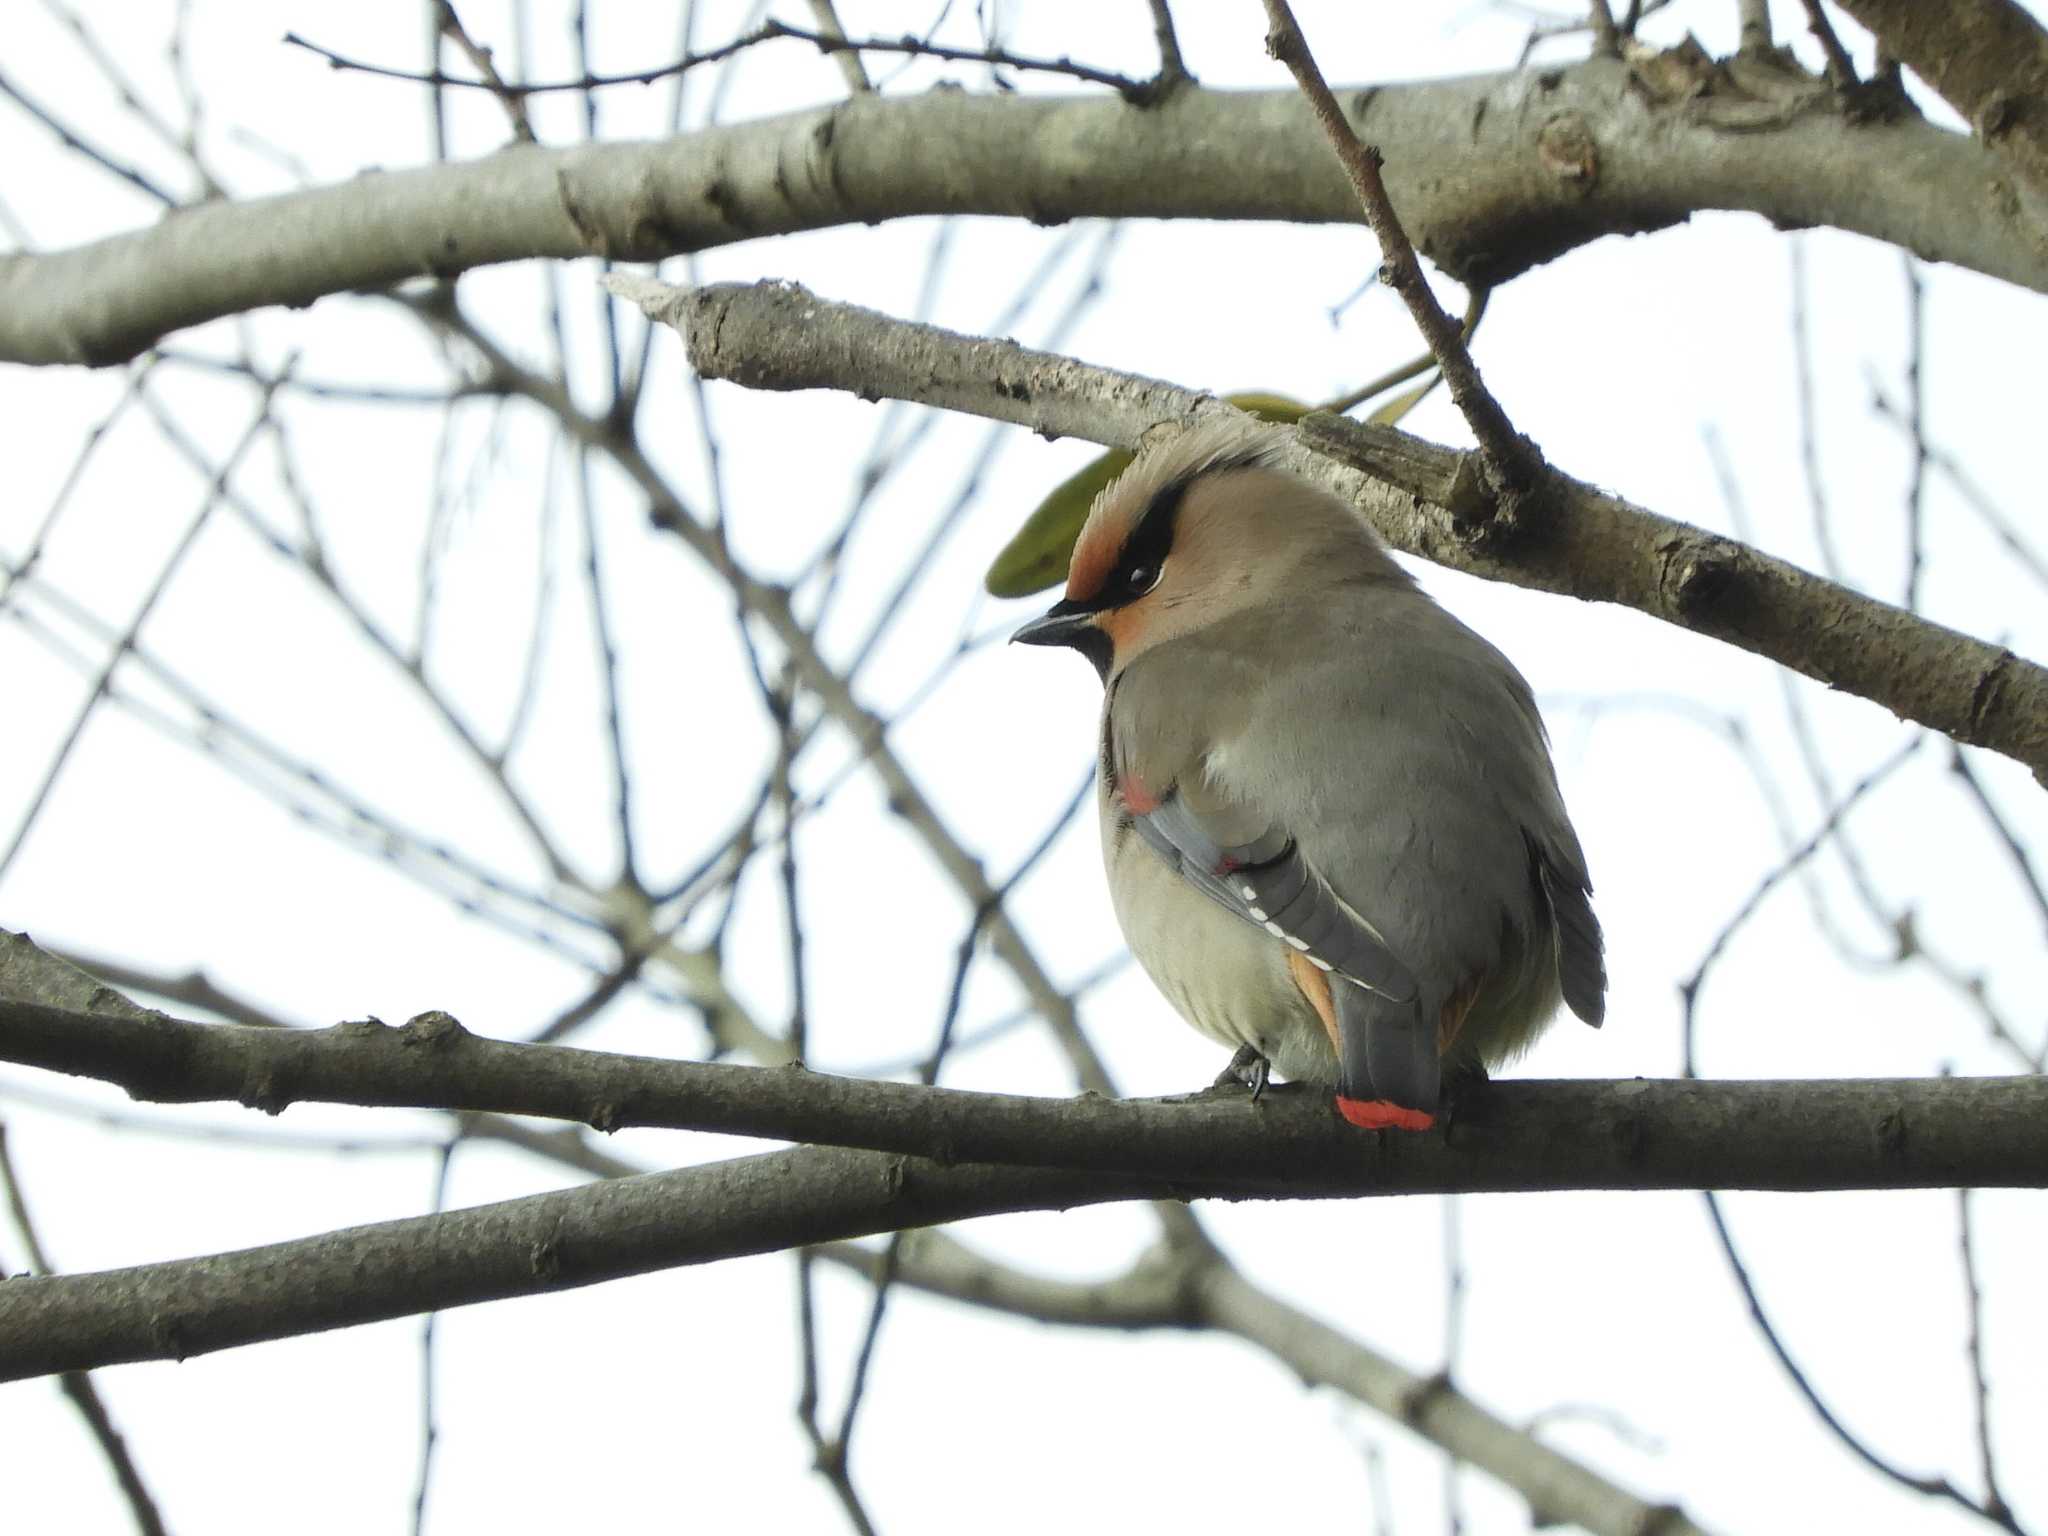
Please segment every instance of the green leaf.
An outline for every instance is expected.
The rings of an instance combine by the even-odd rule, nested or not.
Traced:
[[[1441,381],[1441,375],[1433,371],[1422,383],[1390,399],[1373,411],[1368,418],[1368,423],[1391,427],[1396,425],[1424,398],[1434,390]]]
[[[1028,596],[1064,583],[1074,545],[1097,496],[1128,467],[1134,456],[1129,450],[1115,449],[1102,454],[1053,489],[994,560],[985,577],[985,589],[995,597],[1015,598]],[[1265,421],[1290,425],[1314,408],[1277,393],[1250,391],[1226,396],[1227,402]]]

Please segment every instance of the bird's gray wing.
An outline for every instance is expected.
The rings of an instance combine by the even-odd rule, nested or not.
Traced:
[[[1175,788],[1146,813],[1131,816],[1140,838],[1187,882],[1243,920],[1263,928],[1331,977],[1331,999],[1338,1024],[1341,1091],[1350,1098],[1388,1100],[1411,1109],[1433,1111],[1439,1094],[1440,1068],[1435,1021],[1423,1019],[1415,977],[1377,928],[1341,898],[1305,857],[1287,829],[1274,823],[1247,839],[1245,807],[1237,806],[1207,812]]]
[[[1321,969],[1394,1003],[1412,1002],[1418,994],[1415,979],[1378,930],[1337,895],[1328,882],[1305,860],[1293,836],[1276,824],[1247,841],[1224,841],[1235,833],[1223,820],[1242,824],[1241,813],[1225,818],[1206,816],[1177,788],[1148,813],[1132,817],[1138,834],[1188,882],[1244,920],[1263,927]]]

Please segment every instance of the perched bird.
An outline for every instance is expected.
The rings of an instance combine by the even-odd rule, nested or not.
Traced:
[[[1203,1034],[1238,1049],[1228,1075],[1263,1088],[1268,1071],[1334,1088],[1344,1118],[1367,1128],[1428,1129],[1438,1108],[1443,1077],[1477,1074],[1524,1051],[1563,1002],[1590,1026],[1602,1022],[1606,974],[1584,857],[1561,797],[1530,687],[1503,655],[1426,595],[1346,503],[1276,466],[1288,431],[1225,416],[1145,453],[1096,499],[1074,549],[1064,599],[1012,638],[1081,651],[1106,684],[1099,739],[1098,802],[1105,862],[1116,913],[1134,955],[1177,1010]]]

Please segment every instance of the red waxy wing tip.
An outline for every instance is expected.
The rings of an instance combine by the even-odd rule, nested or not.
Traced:
[[[1386,1101],[1364,1101],[1336,1095],[1335,1104],[1340,1115],[1351,1124],[1367,1130],[1396,1129],[1408,1131],[1428,1131],[1434,1127],[1434,1116],[1430,1113],[1401,1107]]]

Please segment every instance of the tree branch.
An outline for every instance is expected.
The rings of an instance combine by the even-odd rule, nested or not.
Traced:
[[[0,361],[109,364],[137,355],[171,331],[230,314],[532,257],[648,260],[794,231],[936,213],[986,213],[1052,223],[1085,216],[1356,221],[1359,209],[1296,92],[1214,92],[1188,87],[1144,111],[1110,97],[866,96],[834,106],[646,143],[508,149],[478,161],[363,174],[334,186],[274,198],[183,207],[155,226],[63,251],[0,256]],[[1782,226],[1835,225],[2048,292],[2048,253],[2004,197],[2005,165],[1977,142],[1916,120],[1852,124],[1823,85],[1786,73],[1773,100],[1733,88],[1708,61],[1692,66],[1684,91],[1661,96],[1640,84],[1637,66],[1602,57],[1568,69],[1345,91],[1352,118],[1387,154],[1389,188],[1421,253],[1464,283],[1488,287],[1602,235],[1658,229],[1706,208],[1758,211]]]
[[[1884,53],[1910,67],[1964,117],[1986,141],[2002,152],[2039,192],[2048,193],[2048,32],[2014,0],[1977,0],[1934,6],[1914,0],[1838,0],[1840,6],[1877,36]]]
[[[1006,1095],[500,1041],[471,1034],[445,1013],[428,1013],[397,1029],[369,1020],[304,1031],[86,1013],[0,997],[0,1059],[112,1082],[145,1102],[237,1102],[275,1114],[296,1101],[517,1114],[584,1123],[605,1131],[637,1126],[707,1131],[928,1157],[937,1166],[967,1161],[1143,1176],[1172,1186],[1155,1193],[1365,1194],[1589,1188],[1748,1188],[1790,1190],[1970,1186],[2048,1187],[2048,1079],[2034,1077],[1792,1082],[1512,1082],[1475,1085],[1457,1101],[1446,1136],[1364,1137],[1345,1125],[1313,1089],[1273,1089],[1259,1102],[1231,1088],[1152,1102]]]
[[[1332,1117],[1321,1095],[1274,1093],[1258,1106],[1237,1093],[1177,1103],[1054,1102],[970,1094],[976,1123],[1029,1132],[1036,1155],[1070,1155],[1069,1136],[1098,1147],[1107,1132],[1119,1161],[1230,1168],[1228,1175],[1151,1174],[948,1162],[872,1151],[803,1147],[221,1254],[93,1274],[12,1280],[0,1289],[0,1380],[144,1359],[181,1359],[220,1348],[518,1295],[537,1294],[667,1268],[1019,1210],[1053,1210],[1127,1199],[1284,1198],[1476,1189],[1679,1187],[1829,1188],[2048,1183],[2048,1080],[2019,1078],[1912,1082],[1496,1084],[1457,1107],[1446,1137],[1362,1136]],[[947,1091],[746,1069],[756,1081],[813,1084],[820,1100],[851,1088],[939,1103]],[[274,1042],[276,1032],[206,1027]]]
[[[1970,744],[2022,761],[2048,785],[2048,669],[1709,532],[1663,517],[1552,470],[1545,518],[1511,538],[1474,538],[1463,455],[1390,430],[1317,415],[1303,422],[1294,466],[1350,500],[1392,546],[1450,567],[1536,589],[1622,605],[1746,649]],[[828,388],[905,399],[1024,425],[1039,433],[1134,448],[1151,427],[1230,408],[1180,387],[990,340],[899,321],[856,306],[829,303],[792,284],[718,285],[690,292],[615,273],[608,283],[684,333],[699,373],[762,389]]]
[[[986,1258],[943,1233],[917,1233],[904,1242],[898,1261],[897,1283],[987,1309],[1060,1325],[1131,1331],[1164,1328],[1214,1331],[1246,1340],[1294,1370],[1305,1384],[1330,1386],[1482,1469],[1526,1498],[1537,1526],[1568,1521],[1601,1536],[1701,1536],[1701,1528],[1671,1506],[1649,1504],[1491,1413],[1444,1379],[1421,1376],[1258,1287],[1220,1258],[1188,1261],[1156,1253],[1113,1280],[1075,1282],[1029,1274]],[[874,1281],[881,1271],[881,1255],[844,1242],[819,1249],[819,1256]]]
[[[1540,484],[1545,466],[1538,448],[1516,431],[1501,406],[1485,386],[1459,327],[1438,303],[1422,271],[1416,252],[1390,199],[1382,173],[1383,157],[1377,145],[1367,146],[1353,132],[1317,64],[1286,0],[1264,0],[1270,27],[1266,50],[1291,72],[1347,174],[1382,253],[1386,278],[1402,298],[1436,362],[1453,400],[1475,435],[1489,486],[1508,503],[1503,509],[1511,521],[1520,498]]]

